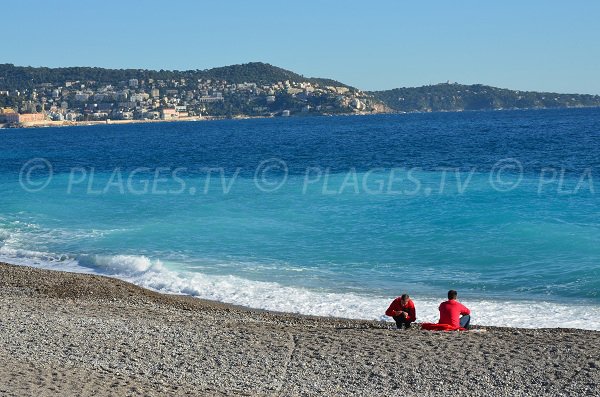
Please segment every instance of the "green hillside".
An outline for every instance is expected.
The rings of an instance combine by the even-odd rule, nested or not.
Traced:
[[[40,84],[47,83],[58,85],[70,80],[77,81],[94,81],[100,84],[113,84],[131,79],[157,80],[188,79],[192,81],[199,79],[210,79],[225,80],[230,83],[239,83],[250,82],[260,84],[271,84],[287,80],[299,82],[308,82],[333,86],[347,86],[334,80],[318,78],[308,78],[298,74],[266,63],[255,62],[245,64],[226,66],[203,70],[189,70],[185,71],[169,70],[124,69],[112,69],[93,67],[65,67],[57,68],[16,66],[11,64],[0,64],[0,89],[7,90],[33,88]]]
[[[412,88],[399,88],[390,90],[370,92],[374,98],[382,102],[393,111],[406,112],[453,111],[545,108],[595,107],[600,106],[600,95],[564,94],[537,92],[518,91],[482,85],[445,84],[434,85]]]

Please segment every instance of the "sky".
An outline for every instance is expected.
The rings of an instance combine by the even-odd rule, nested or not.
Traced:
[[[596,0],[566,1],[543,0],[465,1],[322,1],[305,0],[301,2],[266,1],[153,1],[104,0],[2,1],[2,40],[0,62],[24,66],[92,66],[116,68],[174,69],[178,70],[199,69],[257,61],[266,62],[307,76],[333,78],[366,91],[426,85],[449,81],[467,84],[485,84],[505,88],[566,93],[600,94],[600,2]]]

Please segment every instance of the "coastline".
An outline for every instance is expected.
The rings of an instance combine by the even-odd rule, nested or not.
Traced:
[[[579,106],[575,107],[553,108],[544,107],[522,108],[507,108],[472,110],[443,110],[426,112],[424,111],[413,111],[409,112],[397,111],[365,112],[339,113],[332,114],[322,113],[306,115],[295,115],[287,117],[275,116],[258,116],[240,115],[232,117],[218,116],[196,116],[182,117],[175,119],[159,119],[155,120],[145,119],[121,120],[75,121],[54,121],[48,120],[12,125],[0,123],[0,130],[5,129],[36,128],[59,127],[72,127],[102,125],[137,124],[171,123],[176,122],[192,122],[222,120],[272,119],[277,118],[316,117],[347,116],[398,115],[425,114],[450,113],[502,112],[519,111],[533,111],[573,109],[600,109],[600,106]]]
[[[290,118],[288,117],[238,115],[230,118],[223,116],[198,116],[181,117],[174,119],[143,119],[121,120],[102,120],[80,121],[55,121],[49,120],[30,122],[14,125],[4,124],[0,123],[0,129],[40,128],[53,127],[75,127],[82,126],[105,125],[134,124],[149,124],[162,123],[185,122],[194,122],[220,120],[238,120],[257,119]],[[358,116],[376,115],[385,114],[403,114],[405,113],[383,112],[354,112],[352,113],[328,114],[324,113],[305,115],[300,116],[296,115],[290,116],[294,118],[299,117]]]
[[[396,331],[391,323],[305,316],[256,310],[184,296],[163,295],[116,279],[92,275],[61,272],[0,263],[0,334],[2,338],[0,357],[5,364],[0,371],[0,394],[9,396],[38,395],[371,395],[382,394],[447,396],[449,387],[458,395],[586,395],[596,395],[600,389],[600,332],[574,329],[528,329],[489,327],[486,332],[436,333],[418,330]]]
[[[110,120],[86,121],[56,121],[46,120],[42,121],[25,123],[9,127],[7,126],[3,127],[0,123],[0,128],[8,129],[17,128],[15,129],[24,128],[34,128],[57,127],[75,127],[82,126],[105,125],[132,124],[162,123],[165,122],[185,122],[204,121],[222,119],[218,117],[184,117],[179,119],[167,120]]]

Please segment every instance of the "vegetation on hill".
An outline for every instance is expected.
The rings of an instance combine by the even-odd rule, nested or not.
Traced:
[[[452,111],[544,108],[591,107],[600,106],[600,95],[564,94],[518,91],[482,85],[466,85],[446,83],[413,88],[399,88],[390,90],[370,92],[374,98],[382,102],[393,111],[407,112]]]
[[[0,64],[0,89],[15,90],[30,89],[44,83],[49,83],[53,85],[64,84],[65,81],[94,81],[100,84],[113,84],[131,79],[147,79],[161,80],[184,79],[192,81],[200,79],[208,79],[225,80],[230,83],[238,83],[250,82],[260,84],[271,84],[288,80],[292,81],[316,83],[325,86],[347,86],[334,80],[318,78],[307,78],[299,74],[265,63],[256,62],[238,65],[234,65],[203,70],[189,70],[185,71],[169,70],[123,69],[110,69],[94,67],[68,67],[56,68],[15,66],[11,64]]]
[[[258,62],[227,66],[214,68],[199,72],[203,77],[201,78],[225,80],[229,82],[236,83],[253,82],[259,84],[270,84],[283,81],[308,82],[315,83],[324,86],[342,86],[347,87],[345,84],[331,79],[315,78],[307,78],[301,75],[269,64]]]

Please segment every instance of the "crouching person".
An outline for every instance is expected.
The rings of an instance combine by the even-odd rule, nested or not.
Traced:
[[[400,297],[394,299],[385,313],[388,316],[393,317],[396,323],[398,329],[402,329],[404,327],[407,329],[411,327],[411,323],[416,320],[416,311],[415,306],[412,300],[410,299],[408,294],[404,294]]]

